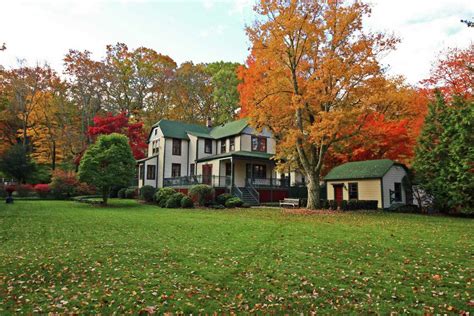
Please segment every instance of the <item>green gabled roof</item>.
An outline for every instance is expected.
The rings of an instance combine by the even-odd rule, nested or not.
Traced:
[[[382,159],[378,160],[371,160],[351,162],[346,163],[336,167],[331,170],[326,176],[324,180],[328,181],[337,180],[364,179],[373,179],[382,178],[395,163],[391,160],[387,159]]]
[[[262,152],[242,151],[236,151],[234,152],[229,152],[221,154],[215,155],[210,156],[198,159],[197,162],[209,161],[210,160],[226,158],[231,157],[252,158],[263,159],[269,159],[273,157],[273,154],[266,153]]]
[[[206,133],[193,132],[187,131],[187,134],[195,136],[200,138],[204,138],[213,139],[213,138],[210,134]]]
[[[171,138],[189,139],[188,134],[203,138],[218,139],[238,134],[242,132],[248,126],[248,121],[246,118],[220,125],[210,129],[205,126],[201,125],[185,123],[178,121],[174,121],[163,119],[153,125],[153,128],[160,127],[164,136]]]
[[[186,132],[204,134],[209,135],[209,129],[205,126],[174,121],[162,119],[152,127],[160,127],[162,132],[165,137],[174,138],[185,139],[189,139]]]
[[[215,139],[223,138],[241,133],[247,126],[249,121],[245,118],[238,120],[234,121],[221,125],[215,127],[211,130],[210,135]]]

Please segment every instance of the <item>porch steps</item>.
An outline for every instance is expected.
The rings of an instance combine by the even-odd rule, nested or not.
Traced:
[[[242,193],[242,199],[244,203],[254,206],[255,205],[259,205],[259,200],[250,192],[248,188],[244,187],[239,187]]]

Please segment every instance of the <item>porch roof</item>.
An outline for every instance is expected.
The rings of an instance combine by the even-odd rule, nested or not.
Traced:
[[[201,162],[213,160],[218,159],[234,157],[243,158],[248,158],[265,159],[269,159],[274,156],[273,155],[273,154],[261,152],[243,151],[236,151],[232,152],[229,152],[221,154],[206,157],[198,159],[197,162]]]

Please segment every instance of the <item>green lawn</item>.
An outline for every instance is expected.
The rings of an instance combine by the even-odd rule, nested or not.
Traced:
[[[209,210],[170,210],[141,205],[133,201],[111,200],[112,206],[105,208],[72,202],[44,201],[18,201],[13,205],[0,204],[0,314],[11,312],[135,312],[148,308],[161,312],[171,311],[196,312],[230,311],[241,312],[304,312],[315,310],[322,313],[413,312],[457,313],[472,310],[472,266],[474,221],[467,219],[384,213],[351,213],[324,215],[287,215],[277,209]]]

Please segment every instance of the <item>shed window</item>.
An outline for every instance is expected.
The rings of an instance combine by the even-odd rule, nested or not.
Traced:
[[[181,154],[181,140],[179,139],[173,139],[172,144],[172,154],[175,155],[180,156]]]
[[[172,166],[171,175],[173,178],[178,177],[182,176],[181,175],[181,164],[179,164],[173,163]]]
[[[147,169],[146,176],[147,180],[154,180],[156,176],[156,166],[154,165],[147,165]]]
[[[205,153],[212,154],[212,140],[210,139],[205,139],[205,143],[204,150]]]
[[[349,199],[358,199],[358,183],[350,183],[348,184],[349,194]]]
[[[402,200],[402,187],[401,183],[397,182],[395,182],[394,185],[394,197],[396,202],[401,202]]]

